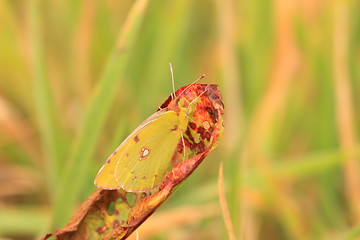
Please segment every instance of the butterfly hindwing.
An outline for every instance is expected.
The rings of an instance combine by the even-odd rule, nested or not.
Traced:
[[[186,125],[184,122],[188,119],[179,117],[179,114],[173,111],[167,111],[154,121],[146,126],[142,131],[132,136],[131,142],[126,148],[115,170],[115,179],[117,182],[123,189],[131,191],[147,191],[159,185],[167,172],[176,148],[181,138],[181,132]]]
[[[160,111],[153,114],[135,129],[119,146],[109,157],[105,163],[99,171],[95,179],[94,184],[98,187],[105,189],[117,189],[121,188],[117,183],[115,179],[114,174],[116,168],[124,150],[131,142],[128,140],[134,135],[143,130],[146,126],[154,121],[164,113]]]
[[[129,191],[147,191],[159,185],[164,177],[170,165],[175,149],[181,138],[181,132],[185,130],[187,125],[187,117],[174,111],[158,111],[142,123],[133,133],[129,135],[113,154],[109,158],[98,174],[95,180],[96,185],[105,189],[115,189],[122,188]]]

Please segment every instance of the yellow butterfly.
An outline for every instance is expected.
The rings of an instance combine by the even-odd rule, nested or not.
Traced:
[[[149,117],[128,136],[108,159],[98,173],[94,182],[95,185],[103,189],[122,189],[132,192],[143,192],[148,191],[160,185],[166,174],[172,161],[172,158],[180,141],[184,142],[183,134],[187,129],[189,120],[188,115],[191,110],[191,103],[186,103],[184,108],[179,102],[185,102],[181,98],[188,86],[200,85],[203,89],[203,84],[197,84],[193,83],[174,92],[165,104],[169,101],[168,106],[158,111]],[[175,96],[176,92],[180,92],[179,96]],[[195,99],[200,96],[194,96]]]

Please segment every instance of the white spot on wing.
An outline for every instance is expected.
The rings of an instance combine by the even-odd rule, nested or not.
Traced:
[[[140,156],[139,160],[143,160],[150,154],[150,150],[147,148],[144,147],[141,149]]]

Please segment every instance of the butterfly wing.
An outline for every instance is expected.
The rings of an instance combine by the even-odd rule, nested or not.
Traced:
[[[154,114],[146,120],[126,138],[122,144],[118,148],[109,158],[105,164],[100,170],[95,180],[95,185],[105,189],[115,189],[122,188],[128,191],[147,191],[159,185],[167,172],[177,145],[181,137],[181,132],[186,129],[187,119],[185,116],[174,111],[161,111]]]

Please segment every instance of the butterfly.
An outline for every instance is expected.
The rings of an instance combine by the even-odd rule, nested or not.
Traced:
[[[161,105],[157,111],[138,126],[120,145],[109,157],[96,176],[94,183],[97,187],[108,190],[115,189],[123,189],[129,192],[144,192],[149,191],[159,186],[162,182],[171,165],[176,154],[182,152],[184,161],[186,157],[185,150],[185,144],[189,144],[190,140],[184,137],[186,131],[189,131],[189,123],[193,120],[188,116],[194,116],[197,110],[197,103],[206,92],[213,89],[215,85],[202,84],[192,83],[177,90]],[[196,81],[204,77],[203,76]]]

